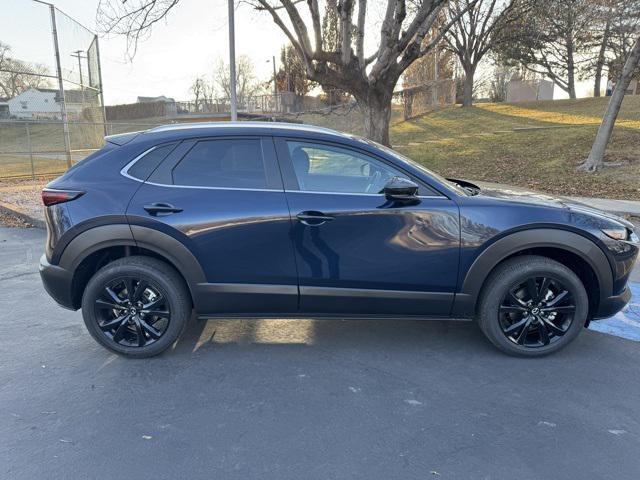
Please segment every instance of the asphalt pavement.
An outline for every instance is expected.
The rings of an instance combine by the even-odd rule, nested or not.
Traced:
[[[184,338],[171,351],[149,360],[129,360],[116,356],[96,344],[84,329],[80,313],[61,309],[44,293],[36,268],[45,238],[42,230],[0,228],[0,478],[5,479],[366,479],[640,479],[640,342],[586,329],[572,345],[548,358],[529,360],[504,356],[487,342],[473,323],[434,321],[336,321],[285,320],[193,322]],[[634,309],[616,320],[634,329]]]

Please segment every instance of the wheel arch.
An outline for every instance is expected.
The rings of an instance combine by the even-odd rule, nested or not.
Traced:
[[[71,285],[73,304],[74,308],[79,308],[83,292],[89,279],[95,271],[107,263],[116,259],[133,255],[145,255],[160,259],[173,267],[183,278],[191,296],[192,302],[195,306],[196,297],[193,292],[196,284],[206,282],[204,271],[195,256],[182,242],[167,234],[147,227],[131,226],[124,224],[116,225],[104,225],[92,228],[81,233],[68,244],[60,256],[59,266],[73,274]]]
[[[553,229],[533,229],[512,233],[498,240],[490,245],[478,255],[462,280],[460,292],[456,294],[452,315],[470,317],[475,315],[481,292],[486,280],[498,265],[515,256],[529,254],[544,256],[562,263],[576,273],[590,293],[590,315],[597,310],[598,305],[610,295],[613,289],[613,276],[609,261],[604,253],[593,241],[575,232]]]

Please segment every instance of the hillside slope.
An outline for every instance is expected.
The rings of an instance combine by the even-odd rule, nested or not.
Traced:
[[[551,193],[586,196],[640,200],[640,97],[627,96],[623,105],[606,158],[608,162],[622,164],[594,173],[579,173],[574,169],[588,154],[609,98],[530,102],[514,104],[482,104],[469,109],[453,107],[434,112],[412,120],[393,124],[391,137],[394,148],[446,176],[497,182],[533,188]]]

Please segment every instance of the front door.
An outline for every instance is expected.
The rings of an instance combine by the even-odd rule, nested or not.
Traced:
[[[331,144],[293,139],[276,139],[293,226],[292,232],[300,289],[301,313],[441,316],[448,315],[452,304],[457,277],[459,249],[459,218],[457,204],[423,184],[418,203],[412,205],[390,202],[380,193],[388,180],[395,176],[410,178],[407,173],[368,153]]]

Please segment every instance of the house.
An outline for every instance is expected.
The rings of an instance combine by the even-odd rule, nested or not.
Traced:
[[[54,89],[37,88],[30,88],[7,101],[10,117],[20,119],[61,119],[61,109],[59,91]],[[77,119],[81,114],[85,105],[83,97],[83,92],[79,90],[71,90],[65,91],[66,107],[68,116],[72,119]]]
[[[554,85],[551,81],[540,79],[528,80],[524,80],[518,77],[515,77],[507,83],[507,89],[506,102],[516,102],[542,100],[553,100],[554,90]]]
[[[163,103],[164,105],[165,116],[173,116],[177,114],[177,107],[175,99],[161,95],[159,96],[153,97],[137,96],[137,103]]]

